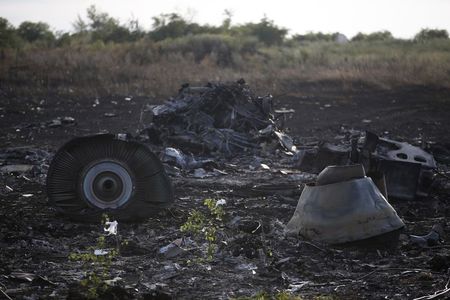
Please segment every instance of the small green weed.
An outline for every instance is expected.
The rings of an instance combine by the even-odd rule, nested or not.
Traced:
[[[110,278],[110,270],[113,258],[118,255],[119,251],[118,243],[116,237],[116,248],[103,250],[107,248],[106,241],[106,236],[102,235],[97,238],[97,242],[95,246],[88,247],[88,252],[84,253],[73,253],[69,254],[69,259],[73,261],[79,261],[83,263],[83,267],[85,270],[85,276],[80,282],[81,286],[87,289],[87,293],[86,295],[88,299],[96,299],[99,295],[98,293],[106,289],[107,285],[104,282]],[[102,225],[109,221],[108,215],[102,215]],[[106,251],[95,254],[95,250],[100,251]]]
[[[189,233],[190,234],[201,243],[206,242],[207,246],[205,255],[207,260],[211,261],[217,249],[218,234],[221,227],[223,227],[223,219],[225,215],[225,212],[222,205],[218,204],[217,200],[213,199],[204,199],[204,205],[208,208],[208,213],[206,214],[198,210],[193,210],[189,212],[189,216],[187,220],[180,228],[181,232]]]

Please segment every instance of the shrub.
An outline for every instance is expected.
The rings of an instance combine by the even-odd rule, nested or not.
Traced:
[[[353,41],[382,41],[393,40],[394,38],[390,32],[388,31],[379,31],[368,34],[364,34],[360,32],[351,39]]]
[[[56,39],[52,31],[50,31],[48,24],[41,22],[36,22],[38,23],[26,21],[20,24],[17,30],[18,35],[23,39],[28,42],[33,43],[31,42],[42,41],[48,44],[48,45]]]
[[[422,29],[420,32],[415,35],[414,40],[417,41],[425,41],[435,39],[448,39],[449,37],[447,30],[431,29]]]
[[[242,55],[255,52],[258,44],[257,39],[250,37],[234,37],[222,34],[200,34],[196,35],[187,36],[175,39],[170,39],[160,42],[159,45],[162,53],[181,53],[184,55],[192,54],[196,62],[198,63],[209,56],[214,56],[216,63],[220,66],[230,66],[234,64],[232,53],[237,53]]]
[[[266,45],[281,45],[283,42],[288,32],[288,30],[284,28],[281,28],[274,24],[274,22],[266,17],[263,17],[259,23],[248,23],[244,25],[234,27],[230,30],[236,35],[242,35],[253,36]]]
[[[327,41],[335,41],[337,37],[339,34],[338,32],[330,34],[326,34],[321,32],[313,33],[315,32],[307,32],[309,33],[303,35],[299,34],[293,35],[292,38],[293,41],[304,42],[308,42]]]

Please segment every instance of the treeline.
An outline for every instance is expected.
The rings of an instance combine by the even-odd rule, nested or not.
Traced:
[[[229,11],[225,11],[226,17],[219,26],[203,25],[190,21],[175,13],[163,14],[153,18],[152,29],[147,31],[143,29],[137,20],[131,20],[125,24],[105,13],[97,10],[96,6],[90,6],[87,10],[86,19],[78,17],[73,24],[74,32],[55,32],[50,29],[49,25],[43,22],[34,22],[26,21],[20,24],[17,28],[10,24],[7,19],[0,17],[0,48],[21,48],[28,45],[40,47],[60,47],[77,45],[119,43],[135,42],[143,39],[155,42],[162,42],[188,36],[206,36],[211,40],[211,36],[239,39],[249,44],[260,43],[266,46],[272,46],[300,42],[335,41],[344,42],[348,41],[346,37],[339,33],[326,34],[321,32],[315,33],[297,34],[287,39],[288,30],[277,25],[272,21],[265,17],[257,23],[249,23],[238,25],[232,25],[232,15]],[[449,39],[447,30],[431,29],[424,29],[415,35],[414,41],[424,41],[434,39]],[[359,33],[350,40],[352,41],[383,41],[395,39],[389,31],[380,31],[368,34]]]
[[[165,98],[173,94],[184,81],[199,85],[209,81],[227,81],[243,78],[262,93],[268,92],[282,94],[296,90],[298,81],[337,81],[351,87],[354,82],[363,82],[383,87],[412,84],[450,86],[450,40],[446,30],[423,29],[411,40],[396,39],[388,30],[366,34],[359,33],[350,40],[341,33],[313,33],[288,35],[288,30],[275,24],[266,17],[255,23],[233,24],[231,13],[227,12],[221,24],[216,26],[200,24],[188,20],[177,14],[163,14],[153,18],[151,30],[144,30],[136,19],[124,23],[91,6],[84,17],[75,19],[72,32],[53,32],[45,22],[24,22],[17,27],[12,26],[6,19],[0,17],[0,94],[37,96],[51,94],[79,96],[104,95],[142,95]]]

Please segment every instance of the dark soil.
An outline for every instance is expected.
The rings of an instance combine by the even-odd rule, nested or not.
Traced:
[[[411,201],[391,200],[392,204],[407,226],[395,249],[329,247],[282,235],[282,229],[294,212],[302,184],[314,177],[292,168],[291,158],[281,153],[261,156],[261,162],[269,166],[270,170],[253,168],[254,157],[246,156],[217,160],[217,168],[228,174],[196,180],[189,172],[172,172],[176,199],[173,207],[146,221],[134,224],[119,223],[119,237],[106,237],[110,246],[120,248],[120,252],[106,268],[106,279],[116,279],[117,286],[97,295],[106,299],[140,298],[145,299],[226,299],[266,292],[269,296],[287,290],[306,299],[314,299],[323,296],[328,299],[410,299],[430,294],[445,287],[450,275],[450,234],[446,229],[440,244],[424,248],[409,243],[408,234],[426,235],[436,223],[448,229],[450,224],[450,185],[445,181],[434,187],[428,197]],[[98,264],[69,259],[70,254],[86,252],[97,244],[97,238],[103,234],[103,225],[74,223],[59,216],[47,202],[44,183],[46,166],[41,165],[27,173],[0,174],[0,298],[9,295],[12,299],[65,298],[79,299],[87,290],[79,284],[87,272],[98,270]],[[350,87],[330,82],[299,84],[293,92],[276,98],[276,108],[293,108],[296,112],[285,120],[297,145],[310,145],[322,139],[337,143],[348,130],[370,130],[381,135],[439,151],[440,167],[447,171],[450,151],[450,90],[432,87],[414,86],[386,90],[355,84]],[[18,155],[17,160],[36,164],[49,163],[45,152],[36,154],[37,149],[53,153],[65,142],[76,136],[105,132],[127,132],[134,134],[143,127],[144,118],[139,117],[147,104],[159,102],[149,98],[110,97],[82,99],[71,97],[20,98],[2,95],[0,99],[0,153],[19,146],[18,153],[28,153],[28,157]],[[206,212],[203,202],[205,198],[226,199],[225,215],[221,230],[227,236],[220,236],[217,241],[218,251],[211,261],[205,258],[200,249],[194,247],[170,259],[159,253],[159,248],[187,235],[179,230],[193,208]],[[69,116],[75,119],[55,126],[52,120]],[[256,185],[269,184],[272,188],[252,188]]]

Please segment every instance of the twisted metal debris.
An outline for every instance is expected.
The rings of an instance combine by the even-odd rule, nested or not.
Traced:
[[[278,140],[285,147],[286,135],[278,132],[274,117],[272,96],[268,95],[261,97],[255,95],[242,78],[237,83],[225,84],[213,84],[209,83],[204,87],[191,87],[187,84],[182,86],[177,96],[160,105],[151,108],[152,122],[145,130],[152,143],[159,143],[165,146],[179,147],[184,151],[189,151],[193,153],[205,153],[218,152],[226,156],[230,156],[247,151],[253,151],[261,148],[260,143],[269,140]]]

